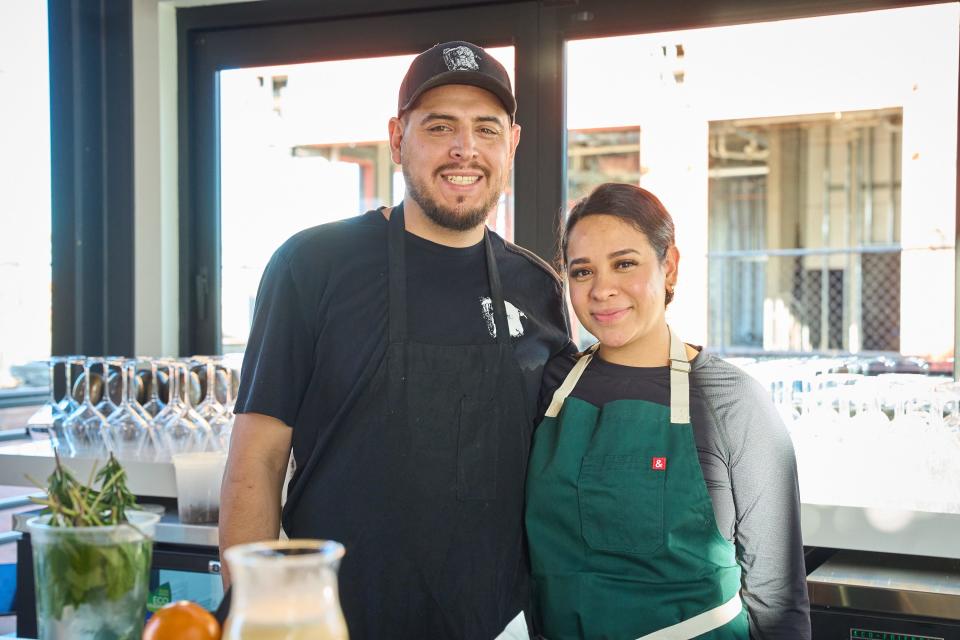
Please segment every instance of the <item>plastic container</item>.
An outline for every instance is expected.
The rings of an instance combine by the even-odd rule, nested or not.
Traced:
[[[178,514],[181,524],[208,524],[217,523],[219,515],[219,494],[226,461],[226,452],[202,452],[180,453],[172,456],[176,477]]]
[[[155,528],[159,515],[138,511],[127,511],[128,524],[100,527],[54,527],[49,525],[49,516],[39,516],[28,521],[33,555],[39,640],[97,640],[104,638],[119,640],[139,640],[142,634]]]

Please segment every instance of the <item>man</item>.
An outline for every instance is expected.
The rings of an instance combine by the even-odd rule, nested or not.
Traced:
[[[522,527],[525,472],[543,364],[569,344],[561,281],[546,263],[485,229],[506,185],[521,129],[514,121],[516,105],[505,69],[483,49],[464,41],[434,46],[413,60],[400,89],[398,115],[388,122],[392,159],[402,165],[407,190],[401,205],[297,233],[275,253],[263,276],[244,362],[229,460],[222,487],[220,550],[239,543],[277,537],[281,520],[280,497],[291,446],[295,465],[282,514],[283,531],[291,538],[328,538],[344,543],[347,552],[340,571],[340,597],[352,639],[489,639],[498,635],[526,604],[528,584]]]

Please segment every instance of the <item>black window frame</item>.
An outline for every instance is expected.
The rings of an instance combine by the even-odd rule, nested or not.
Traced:
[[[690,0],[680,3],[663,0],[640,3],[630,0],[505,0],[498,2],[415,0],[332,0],[321,4],[297,0],[178,9],[180,81],[181,352],[187,353],[220,351],[219,231],[214,190],[218,191],[214,125],[215,89],[208,78],[223,65],[250,66],[328,59],[316,53],[329,51],[331,47],[305,39],[305,34],[327,26],[338,39],[338,58],[410,53],[447,39],[470,39],[489,46],[512,44],[516,47],[518,116],[523,132],[515,163],[515,241],[551,261],[555,256],[565,194],[566,144],[564,77],[565,42],[569,40],[723,26],[942,3],[877,0],[798,0],[788,3],[772,3],[762,0]],[[954,374],[960,376],[960,251],[955,251]],[[365,40],[348,37],[358,25],[364,25]],[[957,244],[960,248],[960,197],[957,201]],[[958,180],[960,184],[960,129],[958,125]]]
[[[51,355],[110,354],[134,355],[134,237],[132,0],[47,0],[50,96],[51,210]],[[0,392],[0,409],[41,404],[48,394],[16,390]]]
[[[407,11],[373,12],[377,4],[358,2],[348,6],[354,12],[367,6],[371,13],[359,16],[349,12],[345,3],[331,3],[322,15],[313,14],[299,3],[283,3],[299,21],[256,22],[274,19],[278,17],[265,6],[209,7],[178,12],[178,40],[181,54],[180,85],[180,348],[182,353],[217,353],[221,350],[219,177],[216,75],[219,71],[232,68],[415,53],[446,39],[465,39],[487,46],[515,46],[517,60],[536,60],[537,34],[537,3],[528,1],[486,5],[463,4],[425,10],[411,6],[431,3],[406,3]],[[538,173],[535,160],[538,140],[536,68],[518,61],[516,68],[517,121],[522,125],[522,141],[514,162],[516,211],[538,211],[536,189],[521,185],[535,185]],[[515,238],[526,245],[540,234],[537,215],[515,219]],[[218,20],[228,20],[233,26],[226,28]]]

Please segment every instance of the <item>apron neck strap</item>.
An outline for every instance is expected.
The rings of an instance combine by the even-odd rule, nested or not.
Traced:
[[[484,225],[484,238],[487,272],[490,289],[498,344],[502,346],[509,346],[510,333],[501,281],[489,231]]]
[[[402,202],[393,208],[388,221],[388,260],[389,310],[388,314],[389,322],[389,343],[400,343],[405,340],[407,319],[406,306],[407,297],[406,292],[406,277],[404,208]]]
[[[669,356],[670,378],[670,417],[671,424],[690,424],[689,381],[690,364],[687,359],[685,345],[674,330],[668,326],[670,334],[670,351]],[[598,347],[599,342],[589,348],[577,362],[552,397],[551,403],[546,412],[544,417],[557,417],[565,400],[575,387]]]
[[[405,250],[406,245],[403,202],[393,208],[388,222],[389,294],[389,343],[399,343],[405,341],[407,334],[407,290]],[[501,281],[489,232],[484,226],[485,259],[498,344],[508,346],[510,337]]]
[[[598,342],[587,349],[574,366],[563,382],[554,393],[550,404],[544,416],[545,417],[557,417],[565,400],[576,385],[600,344]]]
[[[689,379],[689,374],[691,367],[686,355],[686,349],[684,344],[672,327],[668,327],[670,334],[670,378],[671,400],[670,411],[672,424],[690,424]]]

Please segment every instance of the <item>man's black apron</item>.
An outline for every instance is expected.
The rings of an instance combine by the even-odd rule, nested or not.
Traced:
[[[499,273],[488,234],[484,234],[486,262],[496,327],[495,343],[455,346],[416,343],[408,340],[404,219],[402,205],[394,208],[389,221],[389,342],[386,356],[353,406],[330,426],[325,446],[312,453],[293,487],[284,510],[284,530],[290,538],[326,538],[341,542],[347,547],[339,578],[341,600],[352,640],[460,638],[490,640],[526,605],[528,577],[522,533],[524,482],[532,428],[522,376],[513,354]]]

